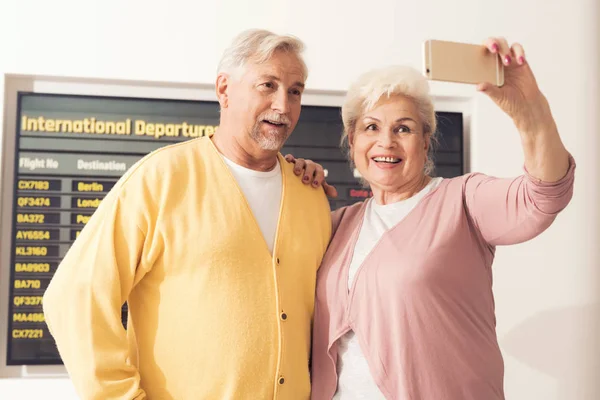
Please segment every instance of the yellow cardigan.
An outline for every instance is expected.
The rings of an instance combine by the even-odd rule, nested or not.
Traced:
[[[46,321],[77,391],[83,399],[149,399],[154,400],[219,399],[307,399],[310,395],[309,360],[316,274],[329,241],[331,230],[330,210],[323,190],[305,186],[279,154],[283,177],[282,203],[274,250],[271,254],[242,192],[209,138],[205,137],[165,147],[148,155],[127,172],[102,202],[58,268],[43,298]],[[120,316],[121,306],[126,300],[129,308],[128,330],[123,329]]]

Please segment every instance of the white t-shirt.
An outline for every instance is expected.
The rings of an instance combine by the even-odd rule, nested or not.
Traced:
[[[272,253],[276,234],[281,203],[282,187],[282,176],[279,161],[271,171],[258,171],[246,168],[235,163],[222,155],[223,158],[235,178],[245,197],[256,220],[271,253]]]
[[[385,232],[396,225],[409,214],[412,209],[418,204],[420,200],[441,182],[443,178],[434,178],[420,192],[408,199],[398,202],[385,205],[379,205],[372,199],[367,204],[362,225],[350,265],[348,287],[350,288],[356,274],[364,260]],[[362,352],[358,341],[353,331],[350,331],[339,339],[337,364],[338,378],[338,389],[333,399],[340,400],[370,400],[385,399],[373,379],[366,360]]]

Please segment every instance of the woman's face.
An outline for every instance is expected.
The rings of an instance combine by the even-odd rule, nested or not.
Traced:
[[[358,171],[371,186],[372,190],[381,190],[387,192],[399,192],[414,185],[423,178],[424,170],[429,142],[429,138],[423,135],[423,125],[419,116],[417,107],[413,101],[403,96],[392,96],[379,101],[372,110],[361,115],[357,121],[355,131],[351,133],[349,138],[352,157]]]

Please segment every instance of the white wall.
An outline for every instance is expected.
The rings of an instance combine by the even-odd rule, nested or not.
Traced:
[[[172,0],[167,2],[137,1],[3,1],[0,5],[0,74],[13,73],[195,83],[212,83],[220,51],[242,28],[259,27],[296,34],[307,43],[307,60],[311,69],[308,88],[344,90],[352,78],[368,68],[391,63],[408,63],[420,68],[421,42],[427,38],[479,42],[489,35],[500,35],[523,43],[542,89],[548,97],[565,142],[578,163],[574,201],[550,229],[533,242],[499,250],[494,269],[499,338],[506,362],[506,395],[510,400],[600,399],[600,250],[594,249],[600,238],[600,164],[599,121],[600,107],[600,27],[600,6],[596,0],[507,0],[500,2],[473,0],[380,0],[335,2],[326,0],[272,0],[203,2]],[[521,173],[522,159],[518,136],[509,120],[486,99],[467,90],[472,97],[471,169],[502,176]],[[48,379],[22,380],[0,379],[0,398],[27,399],[46,397],[65,399],[75,398],[67,380]],[[448,87],[435,86],[435,91],[454,90]],[[17,387],[19,395],[4,395]]]

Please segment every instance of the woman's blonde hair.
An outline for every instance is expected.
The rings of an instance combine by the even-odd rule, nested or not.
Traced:
[[[436,131],[437,125],[435,112],[432,100],[429,93],[429,85],[427,79],[414,68],[406,66],[389,66],[384,68],[374,69],[363,74],[351,85],[347,93],[342,109],[342,119],[344,128],[340,144],[348,156],[350,162],[353,163],[349,150],[348,136],[354,133],[358,118],[365,113],[370,111],[384,96],[388,98],[392,96],[403,96],[414,102],[417,107],[423,128],[423,134],[429,142],[429,150],[424,170],[425,174],[429,175],[434,171],[433,152],[433,145],[437,143],[437,136]]]

